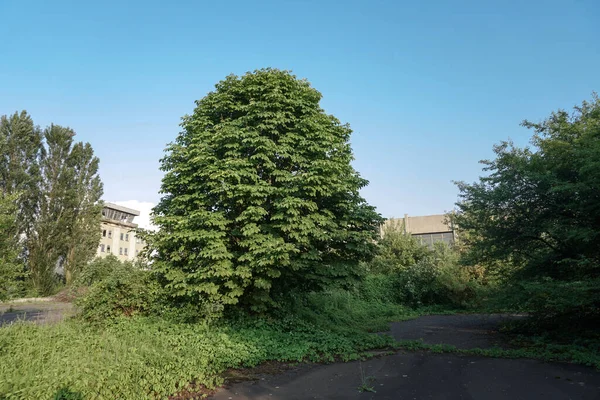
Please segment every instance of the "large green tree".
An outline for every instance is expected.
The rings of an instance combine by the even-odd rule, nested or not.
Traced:
[[[473,250],[481,260],[501,259],[514,262],[525,267],[530,274],[568,279],[598,274],[600,265],[600,101],[595,95],[591,102],[585,102],[571,114],[560,110],[541,123],[523,122],[524,126],[534,130],[530,148],[520,148],[507,141],[495,146],[496,159],[483,161],[487,174],[474,184],[458,183],[461,197],[456,223],[463,229],[471,232]]]
[[[600,322],[600,220],[600,99],[594,95],[591,101],[576,107],[574,112],[558,111],[540,123],[524,122],[524,126],[534,131],[530,147],[520,148],[509,142],[504,142],[494,148],[496,159],[483,161],[487,174],[474,184],[458,183],[461,195],[454,221],[464,233],[460,238],[467,244],[469,260],[504,267],[500,270],[519,287],[514,301],[534,311],[546,321],[576,327],[585,320],[592,326]]]
[[[155,252],[154,267],[161,275],[164,283],[174,297],[191,302],[215,304],[240,304],[255,310],[276,306],[278,298],[296,291],[320,290],[331,285],[348,283],[360,275],[358,263],[372,256],[381,218],[358,193],[368,183],[351,166],[350,128],[318,106],[322,95],[305,80],[300,80],[286,71],[264,69],[238,77],[233,75],[218,83],[215,90],[197,102],[193,115],[183,117],[182,130],[175,142],[168,146],[162,165],[165,174],[162,184],[163,197],[154,210],[154,222],[161,230],[148,238]]]

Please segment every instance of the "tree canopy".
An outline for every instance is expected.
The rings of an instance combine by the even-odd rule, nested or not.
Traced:
[[[155,253],[155,267],[173,296],[189,301],[215,305],[241,304],[255,310],[262,310],[276,305],[278,298],[297,290],[306,291],[319,290],[330,285],[348,283],[359,276],[359,262],[372,257],[381,217],[358,193],[368,183],[351,167],[350,127],[324,111],[319,104],[322,95],[305,80],[300,80],[288,72],[274,69],[262,69],[240,77],[232,75],[217,84],[216,89],[197,102],[193,114],[182,118],[182,131],[174,142],[168,146],[162,165],[165,175],[162,182],[163,197],[154,210],[154,223],[161,229],[148,238]]]
[[[554,112],[549,118],[539,123],[524,121],[522,125],[534,131],[530,147],[520,148],[508,141],[495,146],[496,159],[482,161],[488,174],[473,184],[458,182],[461,198],[458,207],[457,224],[470,234],[464,237],[470,240],[472,254],[480,260],[505,260],[522,267],[521,271],[530,276],[543,276],[565,280],[598,277],[600,265],[600,101],[595,94],[591,102],[584,102],[571,114],[565,111]]]
[[[0,117],[0,204],[1,231],[11,233],[0,247],[0,261],[3,257],[11,260],[12,276],[20,276],[26,271],[35,290],[42,295],[51,294],[57,284],[56,271],[58,265],[64,267],[65,277],[68,284],[74,276],[95,254],[100,236],[100,229],[102,184],[98,175],[98,160],[89,144],[74,141],[75,132],[69,128],[52,125],[43,130],[35,125],[26,111]],[[14,206],[9,207],[9,202],[14,202]],[[10,225],[14,219],[16,225]],[[18,260],[15,255],[22,256]]]

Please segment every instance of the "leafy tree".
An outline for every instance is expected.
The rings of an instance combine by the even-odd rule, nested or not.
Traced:
[[[389,220],[383,227],[382,237],[379,241],[378,252],[376,256],[368,266],[370,272],[379,273],[388,273],[404,269],[418,262],[427,256],[430,252],[428,248],[420,243],[412,235],[405,233],[402,225],[394,224],[395,220]]]
[[[42,149],[42,134],[39,128],[35,126],[32,119],[25,110],[10,116],[0,116],[0,191],[5,194],[17,194],[19,233],[27,234],[32,226],[39,193],[38,189],[40,177],[39,168],[39,159]]]
[[[530,148],[520,148],[508,141],[494,147],[496,159],[482,161],[488,174],[473,184],[458,182],[461,198],[454,220],[467,235],[462,235],[460,239],[469,241],[470,256],[474,260],[486,262],[501,261],[516,268],[511,275],[521,283],[528,281],[538,282],[523,286],[518,290],[529,293],[523,306],[532,308],[537,314],[557,323],[564,317],[593,321],[590,326],[600,321],[600,184],[600,100],[595,94],[590,102],[583,102],[572,115],[564,111],[555,112],[547,119],[539,123],[523,122],[523,126],[534,130]],[[576,298],[588,300],[575,306],[565,295],[575,298],[575,290],[583,291]]]
[[[591,275],[596,276],[600,262],[600,101],[595,95],[592,102],[585,102],[571,115],[564,111],[553,113],[550,118],[540,123],[523,122],[524,126],[534,130],[531,148],[518,148],[508,141],[494,147],[497,159],[482,161],[489,174],[473,184],[458,183],[461,199],[458,205],[459,213],[456,217],[456,223],[464,230],[475,232],[472,242],[473,250],[482,259],[501,259],[525,266],[528,273],[564,279],[571,279]]]
[[[65,219],[67,223],[65,234],[66,252],[64,266],[66,283],[70,284],[74,278],[91,259],[95,256],[101,233],[100,229],[102,205],[101,198],[103,191],[102,185],[98,173],[99,159],[94,156],[93,150],[90,144],[80,142],[73,145],[67,161],[67,166],[72,170],[73,180],[68,189],[68,195],[64,202],[67,202]]]
[[[62,264],[68,284],[84,264],[93,258],[100,238],[100,229],[102,185],[97,174],[98,162],[89,144],[73,143],[74,132],[69,128],[52,125],[44,130],[44,135],[46,146],[43,150],[40,163],[41,179],[39,204],[33,229],[27,239],[28,245],[28,261],[34,286],[42,294],[52,293],[56,282],[55,277],[56,266]]]
[[[381,218],[358,193],[368,183],[351,166],[350,127],[325,112],[319,105],[321,94],[307,83],[284,71],[264,69],[239,77],[231,75],[216,85],[216,90],[198,101],[193,115],[183,117],[182,130],[174,143],[170,144],[161,166],[166,173],[162,183],[163,198],[154,210],[154,223],[161,228],[158,232],[147,237],[156,253],[154,265],[172,295],[179,300],[224,305],[238,303],[258,311],[277,305],[278,299],[292,292],[319,290],[334,284],[348,283],[360,275],[359,262],[372,256]]]

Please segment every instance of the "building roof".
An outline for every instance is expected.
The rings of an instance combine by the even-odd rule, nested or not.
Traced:
[[[112,203],[108,202],[104,202],[104,207],[106,208],[113,209],[118,211],[136,216],[140,216],[140,212],[137,210],[122,206]]]

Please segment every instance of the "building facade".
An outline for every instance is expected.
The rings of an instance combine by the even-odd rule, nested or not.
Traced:
[[[423,216],[408,216],[406,213],[403,218],[392,218],[387,220],[382,227],[381,233],[384,234],[384,227],[393,227],[413,236],[423,244],[432,247],[435,242],[443,242],[450,245],[454,243],[457,239],[456,231],[452,225],[444,214]]]
[[[111,203],[105,202],[102,212],[102,217],[101,228],[102,232],[97,254],[100,257],[104,257],[109,254],[113,254],[122,261],[133,261],[139,254],[143,250],[145,245],[142,240],[135,235],[134,229],[139,226],[133,222],[135,217],[140,215],[139,211]]]

